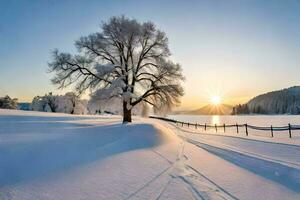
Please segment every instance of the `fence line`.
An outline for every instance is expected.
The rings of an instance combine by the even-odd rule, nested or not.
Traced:
[[[200,127],[204,128],[205,132],[208,128],[214,128],[216,132],[218,132],[218,128],[221,128],[225,134],[226,128],[229,128],[236,127],[236,132],[239,133],[240,129],[238,128],[245,128],[245,131],[247,137],[249,134],[249,129],[257,130],[262,131],[270,131],[271,135],[271,137],[274,137],[274,131],[288,131],[289,133],[289,138],[292,138],[292,130],[300,130],[300,125],[293,125],[289,124],[286,126],[258,126],[246,124],[225,124],[221,125],[213,124],[215,125],[207,124],[202,124],[186,122],[176,120],[167,118],[154,116],[150,116],[150,118],[152,118],[170,122],[174,123],[183,127],[185,125],[189,126],[187,127],[194,126],[196,130],[197,129]]]

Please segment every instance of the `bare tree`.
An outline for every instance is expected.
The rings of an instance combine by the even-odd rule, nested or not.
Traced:
[[[104,98],[121,97],[123,102],[123,122],[131,122],[131,111],[133,107],[141,102],[145,102],[157,108],[162,107],[170,107],[179,104],[179,100],[183,93],[183,89],[181,85],[184,78],[182,74],[181,66],[172,62],[169,58],[170,54],[168,46],[168,40],[165,33],[156,28],[152,22],[139,23],[135,20],[123,16],[119,17],[112,17],[108,22],[101,24],[102,31],[80,38],[75,44],[79,52],[76,56],[66,53],[60,53],[57,49],[53,53],[54,60],[49,65],[50,71],[55,72],[55,76],[52,80],[52,82],[62,88],[75,84],[75,88],[80,94],[88,89]]]

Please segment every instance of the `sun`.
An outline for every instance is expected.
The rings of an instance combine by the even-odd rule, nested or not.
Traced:
[[[211,103],[214,105],[219,105],[221,103],[221,99],[220,96],[214,95],[211,97]]]

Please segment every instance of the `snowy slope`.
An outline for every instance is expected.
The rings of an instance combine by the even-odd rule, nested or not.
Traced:
[[[133,124],[121,125],[119,116],[77,116],[61,114],[0,110],[0,199],[131,199],[300,199],[300,167],[299,145],[277,144],[271,142],[209,134],[199,134],[184,128],[180,128],[168,123],[155,120],[136,118]]]

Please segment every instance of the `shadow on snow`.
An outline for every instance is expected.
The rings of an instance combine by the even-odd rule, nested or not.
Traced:
[[[39,123],[33,122],[32,117],[23,116],[14,120],[9,117],[2,117],[1,120],[10,118],[11,126],[6,129],[3,122],[0,127],[0,186],[11,185],[30,180],[49,174],[78,166],[81,166],[90,162],[97,161],[115,154],[143,148],[149,148],[158,144],[162,141],[159,133],[155,130],[153,126],[145,124],[133,125],[127,125],[117,124],[101,126],[66,122],[52,123],[46,122],[48,117],[42,117],[43,122]],[[49,121],[54,121],[65,120],[60,118],[51,117]],[[25,125],[21,121],[28,121]]]

